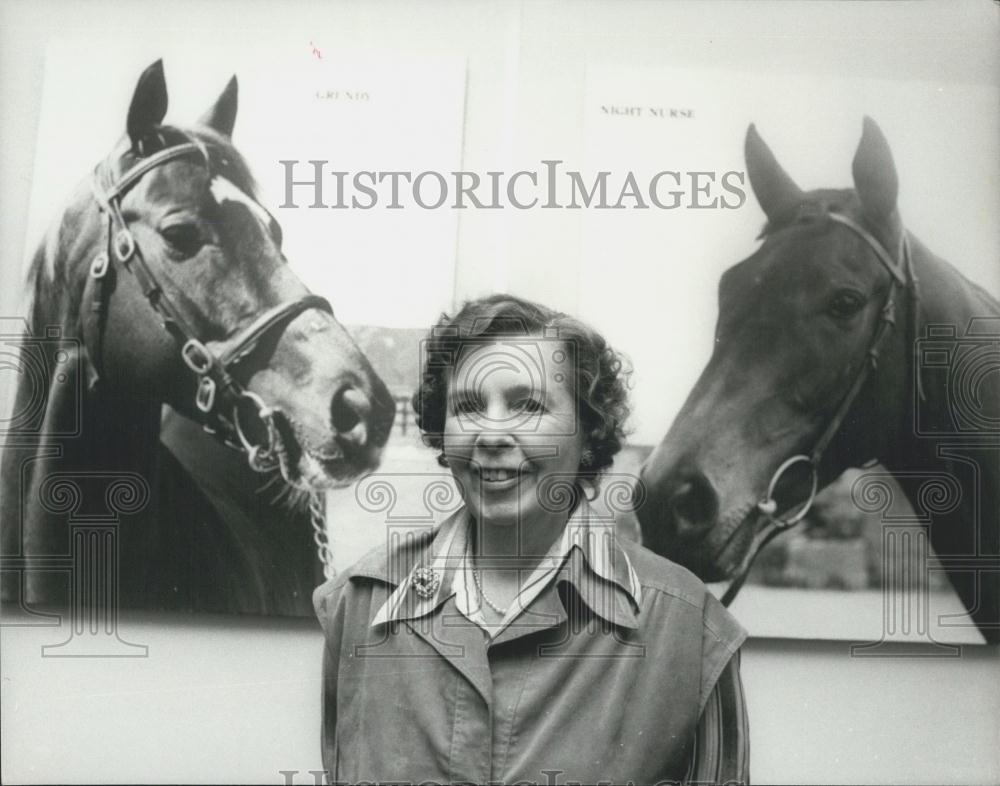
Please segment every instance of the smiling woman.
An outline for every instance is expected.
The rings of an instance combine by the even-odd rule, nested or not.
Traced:
[[[591,508],[601,477],[622,445],[628,406],[623,362],[598,333],[574,318],[511,296],[498,295],[467,303],[455,317],[444,316],[423,346],[423,380],[413,402],[425,443],[440,451],[439,462],[450,468],[465,505],[434,530],[398,549],[381,547],[314,593],[315,606],[326,636],[323,725],[324,763],[331,781],[530,782],[718,782],[748,782],[747,728],[737,653],[746,633],[691,573],[618,536]]]

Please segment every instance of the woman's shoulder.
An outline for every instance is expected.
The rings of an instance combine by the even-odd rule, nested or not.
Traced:
[[[635,541],[624,538],[618,538],[618,543],[629,559],[637,575],[642,588],[669,594],[700,606],[704,601],[705,595],[710,593],[704,582],[688,569],[654,552]]]
[[[675,598],[681,601],[690,609],[690,613],[682,615],[691,624],[700,628],[709,648],[718,646],[723,652],[731,653],[740,647],[747,636],[747,632],[701,580],[688,569],[661,556],[631,540],[619,539],[619,543],[632,564],[643,592],[652,594],[647,624],[654,624],[658,615],[652,610],[659,606],[674,626],[678,619],[670,601]]]
[[[318,610],[333,598],[344,594],[349,587],[362,587],[380,583],[397,587],[409,574],[414,566],[420,562],[429,548],[437,529],[432,526],[415,531],[408,529],[404,536],[386,538],[385,542],[373,548],[352,565],[328,580],[314,590],[313,597],[314,607]]]

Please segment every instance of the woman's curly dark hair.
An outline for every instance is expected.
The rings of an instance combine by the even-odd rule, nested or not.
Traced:
[[[575,347],[575,370],[579,425],[584,434],[584,450],[579,476],[596,480],[598,474],[609,467],[622,447],[626,435],[625,424],[630,412],[627,383],[631,370],[623,356],[610,347],[602,336],[578,319],[541,305],[508,294],[497,294],[465,303],[453,317],[443,313],[424,343],[420,387],[411,399],[424,444],[440,451],[438,457],[439,464],[447,466],[443,451],[443,435],[447,410],[447,397],[450,374],[464,346],[481,344],[493,337],[528,336],[550,336]]]

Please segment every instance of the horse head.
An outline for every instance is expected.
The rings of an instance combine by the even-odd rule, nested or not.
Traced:
[[[637,512],[646,546],[687,566],[708,582],[743,576],[762,541],[802,516],[817,488],[835,479],[845,468],[883,454],[894,442],[893,430],[902,426],[877,413],[905,412],[906,376],[902,288],[908,285],[904,233],[896,206],[898,180],[888,143],[875,123],[867,118],[853,162],[854,189],[803,191],[791,180],[751,124],[746,135],[745,152],[749,182],[768,219],[757,251],[725,272],[718,289],[719,313],[712,356],[664,439],[645,462],[640,475],[647,497]]]
[[[250,170],[230,140],[238,107],[235,76],[197,125],[184,129],[164,124],[168,96],[161,62],[157,61],[141,75],[128,112],[125,135],[66,214],[56,237],[57,261],[35,266],[35,325],[58,312],[79,314],[87,375],[93,395],[165,402],[249,453],[256,469],[279,469],[291,487],[321,491],[374,467],[389,433],[396,408],[388,390],[322,298],[311,295],[284,259],[280,226],[257,199]],[[54,269],[69,285],[57,288],[46,271]]]

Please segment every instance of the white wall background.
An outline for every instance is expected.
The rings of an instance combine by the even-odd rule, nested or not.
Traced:
[[[149,645],[149,658],[118,661],[41,659],[39,646],[64,642],[66,633],[56,630],[3,628],[0,637],[3,656],[3,783],[284,783],[278,770],[300,770],[293,783],[313,784],[309,769],[322,769],[319,753],[321,633],[307,621],[221,617],[150,617],[121,624],[120,633],[129,642]],[[810,784],[989,784],[997,782],[998,659],[995,649],[967,647],[959,660],[850,658],[846,642],[751,639],[743,648],[742,671],[751,726],[751,777],[753,783]]]
[[[265,34],[300,44],[464,59],[468,66],[462,167],[468,170],[513,169],[550,157],[583,161],[585,142],[581,135],[588,66],[738,69],[829,78],[930,81],[946,89],[997,90],[1000,68],[996,4],[721,4],[440,2],[425,4],[264,4],[7,2],[0,7],[0,99],[3,103],[0,170],[0,316],[17,314],[19,273],[24,255],[46,46],[55,35],[92,34],[96,61],[103,40],[128,40],[147,61],[178,41],[206,49]],[[150,658],[132,661],[72,661],[41,658],[39,646],[65,639],[65,631],[4,627],[0,641],[2,781],[283,782],[277,771],[318,768],[318,664],[321,638],[312,622],[260,619],[144,616],[124,625],[123,636],[150,646]],[[852,660],[843,642],[754,639],[746,645],[743,669],[752,721],[752,773],[756,783],[996,783],[1000,778],[1000,661],[996,648],[967,647],[959,659]],[[593,214],[507,210],[464,213],[457,229],[456,297],[509,288],[572,310],[578,299],[551,270],[553,261],[584,258],[582,223]],[[974,276],[997,292],[997,224],[977,232],[965,256],[984,256]],[[778,128],[767,139],[804,186],[817,174],[808,144],[786,151]],[[941,184],[942,210],[996,217],[996,205],[962,204],[961,174]],[[136,74],[96,73],[127,97]],[[82,109],[79,124],[122,111],[118,104]],[[986,140],[982,166],[997,167],[996,140]],[[984,127],[997,127],[995,116],[983,118]]]

